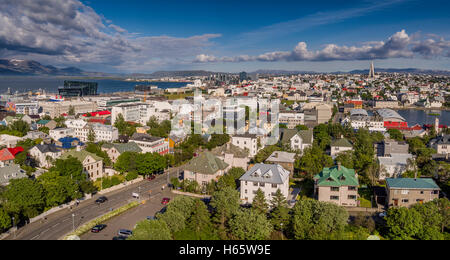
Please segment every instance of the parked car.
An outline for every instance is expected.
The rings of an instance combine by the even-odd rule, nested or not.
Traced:
[[[148,216],[147,219],[147,220],[151,221],[152,220],[156,220],[156,217],[152,216]]]
[[[124,236],[116,236],[112,239],[115,240],[125,240],[128,238]]]
[[[170,202],[170,198],[163,198],[161,203],[162,205],[166,205]]]
[[[97,204],[101,204],[105,203],[108,199],[106,197],[102,196],[103,197],[99,197],[95,202]]]
[[[380,219],[381,218],[385,218],[387,216],[387,212],[383,212],[379,214]]]
[[[118,235],[121,236],[128,237],[132,235],[132,231],[124,229],[120,229],[122,230],[119,230]]]
[[[151,175],[148,177],[147,176],[147,180],[150,181],[154,180],[156,177],[157,176]]]
[[[92,228],[91,231],[93,233],[98,233],[100,232],[107,227],[107,225],[101,224],[99,225],[98,225]]]

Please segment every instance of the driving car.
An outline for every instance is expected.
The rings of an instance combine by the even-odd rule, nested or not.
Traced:
[[[91,231],[93,233],[98,233],[100,232],[107,227],[107,225],[101,224],[99,225],[98,225],[92,228]]]
[[[132,235],[132,231],[124,229],[120,229],[122,230],[119,230],[118,235],[121,236],[128,237]]]
[[[106,197],[102,196],[103,197],[99,197],[95,202],[96,204],[100,204],[105,203],[108,199]]]
[[[162,205],[166,205],[170,202],[170,198],[163,198],[161,203]]]

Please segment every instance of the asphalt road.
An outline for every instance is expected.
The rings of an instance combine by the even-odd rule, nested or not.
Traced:
[[[167,186],[167,174],[164,174],[151,181],[143,181],[105,195],[96,195],[91,199],[80,204],[79,206],[72,209],[65,209],[50,215],[46,219],[25,226],[16,231],[15,237],[13,233],[4,240],[57,240],[61,238],[72,231],[74,226],[76,228],[108,212],[112,209],[116,209],[129,203],[134,201],[131,194],[134,192],[141,194],[141,199],[150,199],[160,193],[163,185]],[[102,196],[106,196],[108,201],[100,205],[95,205],[95,200]],[[170,178],[177,177],[178,173],[178,169],[172,169],[170,172]]]
[[[108,225],[105,229],[98,233],[93,233],[89,232],[81,236],[81,240],[112,240],[116,236],[118,236],[118,230],[123,229],[133,230],[136,224],[141,221],[146,219],[149,216],[154,216],[166,205],[162,205],[161,202],[163,198],[170,198],[172,199],[176,196],[167,189],[166,188],[164,192],[160,192],[154,195],[148,200],[143,204],[109,220],[103,224]]]

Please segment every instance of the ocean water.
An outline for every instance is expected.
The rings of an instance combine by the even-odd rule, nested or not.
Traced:
[[[56,93],[58,88],[59,87],[64,85],[64,80],[73,80],[78,81],[77,79],[68,79],[52,77],[0,77],[0,93],[5,93],[9,87],[13,93],[16,91],[22,92],[26,91],[42,89],[52,93]],[[170,82],[132,82],[110,79],[81,79],[80,81],[97,82],[98,84],[98,93],[126,92],[133,91],[136,85],[155,85],[162,89],[186,87],[185,86],[190,83]]]
[[[446,110],[416,110],[413,109],[409,110],[399,110],[397,111],[401,116],[405,118],[408,123],[409,126],[413,126],[417,124],[421,125],[421,126],[425,124],[434,124],[436,116],[434,115],[428,115],[431,113],[435,114],[433,113],[439,114],[439,123],[445,125],[449,126],[450,124],[450,111]]]

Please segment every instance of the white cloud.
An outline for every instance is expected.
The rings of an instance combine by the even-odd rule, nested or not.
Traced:
[[[407,34],[405,30],[401,30],[390,37],[385,41],[380,42],[374,41],[365,43],[361,46],[339,46],[335,44],[328,44],[323,49],[315,51],[308,50],[308,45],[304,42],[299,42],[293,51],[278,51],[266,53],[260,55],[254,56],[220,57],[220,58],[204,54],[198,55],[194,62],[200,63],[211,62],[238,62],[259,61],[266,62],[285,61],[289,62],[294,61],[341,61],[364,60],[399,58],[412,58],[418,55],[430,57],[445,56],[449,57],[450,46],[450,42],[442,38],[438,40],[428,39],[420,41],[413,41],[411,37]]]
[[[190,60],[201,52],[202,48],[212,44],[209,40],[221,36],[217,34],[207,34],[183,38],[167,36],[147,37],[130,33],[98,14],[91,8],[85,5],[78,0],[0,0],[0,54],[4,56],[34,59],[51,64],[77,66],[103,66],[98,70],[103,70],[106,65],[114,68],[127,69],[123,64],[136,64],[135,69],[142,70],[152,70],[163,60],[167,63],[177,63],[181,58]],[[140,63],[144,65],[140,68],[136,65]]]

